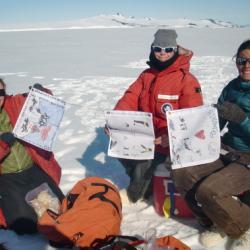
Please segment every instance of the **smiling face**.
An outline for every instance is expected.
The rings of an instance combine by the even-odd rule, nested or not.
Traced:
[[[157,59],[162,62],[164,62],[168,60],[173,57],[175,52],[174,51],[170,52],[164,52],[166,51],[162,49],[160,52],[154,52],[154,54],[156,58]]]
[[[239,53],[238,58],[244,58],[248,59],[245,63],[241,64],[240,64],[236,62],[236,64],[240,77],[245,81],[250,81],[250,59],[249,61],[250,57],[250,49],[247,49],[243,50]]]

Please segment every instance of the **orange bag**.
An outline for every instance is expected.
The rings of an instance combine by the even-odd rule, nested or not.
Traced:
[[[167,246],[177,250],[190,250],[192,249],[179,240],[172,236],[164,236],[166,237],[157,238],[156,241],[158,246],[161,247]]]
[[[98,246],[99,242],[102,242],[111,235],[116,235],[120,233],[120,227],[122,216],[122,207],[119,192],[115,186],[103,178],[95,177],[89,177],[78,182],[67,195],[63,201],[61,207],[61,213],[58,215],[49,210],[42,215],[38,222],[38,230],[54,243],[59,243],[60,246],[74,246],[82,248],[93,247]]]

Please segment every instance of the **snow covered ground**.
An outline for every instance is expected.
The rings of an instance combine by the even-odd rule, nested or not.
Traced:
[[[61,189],[66,193],[78,180],[90,175],[95,175],[110,179],[121,189],[125,188],[129,181],[123,169],[116,159],[111,158],[106,155],[108,139],[103,133],[104,119],[104,110],[112,109],[116,102],[130,84],[146,66],[150,46],[156,28],[138,28],[122,29],[67,30],[0,33],[1,46],[0,75],[6,81],[8,93],[26,92],[29,86],[38,82],[50,88],[56,96],[67,102],[67,106],[63,121],[54,146],[55,155],[62,167]],[[194,51],[194,55],[191,65],[191,70],[200,81],[206,103],[215,103],[224,85],[237,74],[232,58],[239,44],[250,35],[250,28],[240,29],[233,28],[221,29],[200,29],[184,28],[177,30],[179,44]],[[195,220],[166,219],[157,215],[152,207],[140,202],[136,204],[124,204],[123,209],[124,216],[121,230],[123,234],[143,236],[149,228],[156,228],[158,236],[173,235],[182,240],[194,250],[200,250],[204,248],[198,243],[199,227]],[[11,250],[35,250],[55,249],[47,245],[46,239],[39,235],[31,236],[18,236],[9,231],[0,230],[0,242],[4,242]],[[221,250],[226,248],[221,246],[213,249]]]

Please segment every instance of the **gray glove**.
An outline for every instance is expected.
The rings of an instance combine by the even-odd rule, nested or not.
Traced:
[[[4,132],[6,133],[2,133],[0,136],[0,139],[6,143],[10,147],[14,144],[15,140],[15,139],[14,135],[10,132]]]
[[[236,123],[240,123],[246,119],[247,118],[247,114],[236,104],[232,103],[228,101],[226,101],[222,104],[220,104],[214,105],[217,107],[218,113],[220,118]]]

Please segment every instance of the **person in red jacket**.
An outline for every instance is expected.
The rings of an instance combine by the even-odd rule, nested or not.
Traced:
[[[149,68],[142,72],[136,81],[128,88],[123,96],[115,106],[115,110],[140,111],[153,113],[153,120],[156,138],[155,140],[156,148],[156,153],[153,161],[147,160],[143,161],[123,159],[119,160],[125,168],[127,173],[130,177],[130,183],[127,189],[128,198],[134,203],[139,199],[144,197],[146,200],[150,195],[150,186],[151,180],[154,170],[158,164],[165,162],[169,154],[169,150],[167,130],[167,124],[165,114],[168,110],[182,109],[199,106],[203,104],[203,100],[200,85],[197,79],[189,72],[190,62],[192,56],[192,52],[177,45],[176,39],[177,35],[175,30],[167,29],[159,29],[154,36],[154,40],[152,44],[148,63]]]
[[[58,186],[61,175],[61,169],[52,152],[48,152],[28,143],[15,138],[12,132],[20,112],[27,96],[27,94],[18,94],[14,96],[5,95],[5,84],[1,78],[0,80],[0,227],[7,228],[13,230],[18,234],[33,233],[37,231],[36,225],[37,221],[37,216],[34,210],[25,200],[25,194],[43,183],[47,183],[54,194],[58,197],[60,201],[65,197]],[[47,92],[50,90],[44,89],[40,84],[35,84],[34,87]]]

